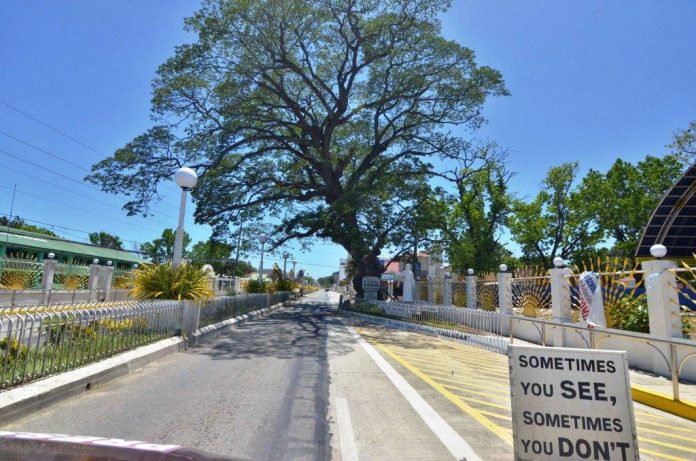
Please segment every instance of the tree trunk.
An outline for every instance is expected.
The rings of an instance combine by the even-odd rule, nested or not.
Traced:
[[[366,276],[371,276],[380,277],[383,271],[383,269],[379,261],[378,256],[371,252],[359,253],[361,252],[351,252],[351,257],[353,261],[356,273],[353,279],[353,286],[356,291],[359,298],[364,298],[364,293],[362,287],[362,278]]]

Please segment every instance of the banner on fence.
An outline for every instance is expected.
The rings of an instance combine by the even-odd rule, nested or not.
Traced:
[[[380,288],[380,277],[375,277],[367,276],[362,278],[362,286],[364,293],[364,299],[374,300],[378,299],[377,294]]]
[[[513,429],[515,460],[559,460],[568,459],[639,460],[638,447],[626,356],[626,352],[559,348],[548,348],[510,345],[508,349],[512,403]]]

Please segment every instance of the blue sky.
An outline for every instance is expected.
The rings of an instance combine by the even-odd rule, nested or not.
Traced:
[[[548,166],[579,159],[582,173],[589,168],[604,170],[619,157],[635,162],[647,154],[662,154],[673,132],[696,118],[696,1],[524,1],[453,1],[453,8],[442,17],[444,34],[476,51],[479,63],[500,69],[513,95],[489,101],[484,109],[489,122],[474,136],[494,140],[509,151],[509,168],[517,173],[510,185],[520,197],[534,196]],[[162,188],[165,199],[152,219],[127,217],[119,208],[125,199],[103,193],[79,183],[87,168],[149,127],[150,83],[159,64],[172,54],[174,46],[192,40],[182,29],[182,19],[197,10],[197,2],[188,0],[109,1],[62,1],[6,0],[0,3],[0,99],[80,141],[72,141],[0,103],[0,152],[0,159],[5,179],[0,185],[0,213],[9,214],[13,184],[18,185],[13,214],[56,225],[61,236],[85,241],[87,232],[103,230],[118,234],[126,241],[146,242],[158,236],[164,227],[176,227],[178,192],[173,185]],[[317,277],[332,272],[344,251],[336,246],[317,244],[310,255],[291,248],[301,266]],[[195,241],[207,239],[211,229],[193,224],[192,206],[188,207],[186,228]],[[27,162],[53,170],[47,172]],[[51,153],[70,162],[59,161]]]

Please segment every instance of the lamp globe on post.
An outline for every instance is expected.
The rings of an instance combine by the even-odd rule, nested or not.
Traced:
[[[195,171],[187,167],[182,167],[177,170],[174,175],[174,180],[177,186],[182,189],[179,214],[178,226],[176,230],[175,243],[173,259],[173,265],[175,269],[181,264],[183,249],[184,221],[186,201],[186,193],[196,186],[198,177]]]
[[[657,259],[660,259],[666,256],[667,252],[667,248],[664,245],[660,244],[655,244],[650,247],[650,251],[651,255]]]
[[[565,264],[565,260],[562,258],[558,256],[553,259],[553,263],[556,268],[562,268]]]
[[[500,264],[499,267],[500,272],[507,272],[508,268],[509,267],[505,264]]]
[[[283,273],[283,279],[286,280],[287,280],[287,274],[286,270],[287,260],[289,258],[290,254],[286,251],[282,253],[282,256],[284,260]]]
[[[297,263],[296,259],[293,258],[291,261],[292,267],[292,272],[293,278],[296,278],[296,274],[295,269]]]
[[[258,240],[261,244],[261,253],[259,270],[258,279],[259,284],[262,285],[263,283],[262,275],[263,271],[263,260],[264,246],[268,239],[268,235],[264,233],[263,233],[258,236]]]

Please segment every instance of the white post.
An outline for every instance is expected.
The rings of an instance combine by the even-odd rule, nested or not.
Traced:
[[[114,268],[111,264],[111,260],[106,264],[110,265],[101,268],[100,283],[99,291],[102,291],[104,296],[103,301],[108,301],[111,290]]]
[[[499,272],[497,275],[498,288],[499,310],[501,314],[512,315],[512,299],[511,282],[512,274],[508,272]]]
[[[55,274],[57,269],[57,262],[49,253],[49,259],[45,259],[43,262],[44,264],[42,276],[41,286],[43,290],[43,298],[42,303],[44,306],[48,305],[49,297],[50,292],[51,292]]]
[[[265,242],[261,242],[261,251],[260,262],[258,280],[258,282],[261,286],[263,282],[262,274],[263,270],[263,260],[264,248]]]
[[[174,253],[173,258],[173,265],[175,268],[179,266],[182,259],[183,247],[184,225],[184,221],[186,202],[186,189],[182,188],[179,215],[178,226],[176,230],[175,241]]]
[[[675,274],[668,269],[677,268],[677,264],[672,261],[662,260],[651,260],[642,263],[642,267],[645,271],[645,286],[648,304],[650,332],[651,335],[662,339],[682,338],[680,310]]]
[[[95,259],[89,267],[89,273],[88,288],[90,291],[90,302],[94,302],[97,300],[98,290],[101,273],[101,267],[98,263],[98,260]]]
[[[443,288],[443,305],[450,306],[453,304],[452,285],[452,281],[450,277],[445,278]]]
[[[552,301],[552,320],[557,323],[567,323],[572,322],[571,311],[570,288],[570,282],[566,275],[568,271],[564,268],[565,262],[562,258],[555,258],[554,261],[555,268],[549,270]],[[554,347],[565,347],[567,343],[565,328],[553,328],[553,343]]]
[[[473,269],[468,269],[468,274],[466,278],[467,308],[476,309],[477,307],[477,278],[474,274]]]

